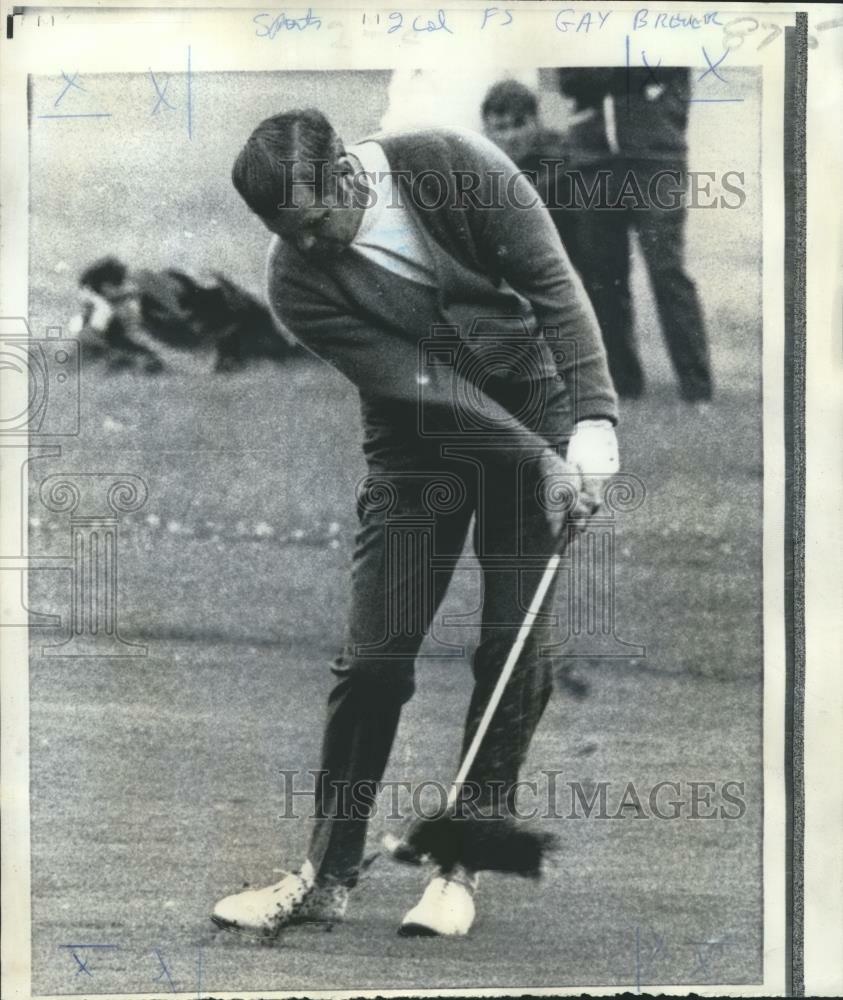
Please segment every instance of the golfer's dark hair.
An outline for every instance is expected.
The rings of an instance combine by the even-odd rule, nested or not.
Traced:
[[[250,209],[258,215],[267,218],[275,217],[279,209],[291,203],[293,189],[291,172],[294,163],[313,164],[312,180],[317,198],[321,197],[327,176],[336,161],[344,152],[341,141],[325,116],[316,109],[298,109],[275,115],[263,121],[257,126],[236,158],[232,171],[233,184]]]
[[[78,281],[80,287],[86,287],[96,292],[100,292],[104,284],[122,285],[127,275],[127,266],[115,256],[107,256],[96,261],[87,267],[80,275]]]
[[[493,114],[507,114],[519,119],[536,117],[538,113],[538,101],[532,90],[520,82],[511,79],[502,81],[493,85],[487,93],[481,107],[481,114],[484,119]]]

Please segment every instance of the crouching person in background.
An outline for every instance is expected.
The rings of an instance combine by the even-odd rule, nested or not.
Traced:
[[[109,372],[136,370],[149,374],[156,374],[164,370],[164,364],[156,352],[138,340],[136,332],[140,322],[140,302],[138,286],[130,279],[126,265],[115,257],[106,257],[95,262],[83,271],[79,279],[80,312],[69,322],[69,333],[80,338],[83,362],[103,361]]]
[[[137,370],[153,375],[166,369],[160,354],[165,349],[196,354],[212,352],[215,372],[234,372],[262,359],[282,363],[298,352],[298,347],[280,331],[266,305],[221,274],[214,274],[211,281],[203,285],[182,271],[170,268],[157,271],[143,269],[132,272],[116,257],[106,257],[87,268],[79,278],[82,311],[71,323],[71,332],[82,337],[83,356],[90,360],[104,360],[108,371]]]

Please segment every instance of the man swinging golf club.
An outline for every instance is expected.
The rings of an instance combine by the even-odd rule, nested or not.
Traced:
[[[359,528],[353,558],[351,610],[345,654],[334,668],[309,850],[302,866],[273,885],[228,896],[213,909],[217,925],[272,934],[291,922],[341,919],[359,875],[373,794],[385,770],[402,707],[414,691],[414,662],[459,558],[473,519],[473,544],[484,576],[481,640],[473,656],[474,687],[466,722],[462,759],[469,767],[460,784],[481,816],[511,812],[518,773],[551,692],[553,660],[541,650],[554,642],[549,617],[554,588],[539,583],[567,528],[567,513],[548,499],[564,481],[577,488],[570,514],[580,525],[599,505],[606,476],[618,469],[615,398],[596,319],[547,211],[526,179],[499,149],[475,133],[443,129],[387,134],[346,147],[320,111],[304,110],[277,114],[257,126],[233,164],[233,185],[272,234],[268,274],[269,300],[280,320],[306,347],[344,373],[359,388],[368,476],[358,489]],[[467,837],[453,852],[447,843],[432,856],[446,858],[398,929],[404,935],[465,935],[473,924],[477,870],[509,867],[476,851]],[[527,634],[518,632],[534,598],[539,606]],[[506,661],[512,672],[502,690],[495,690]],[[518,639],[520,656],[508,657]],[[482,718],[494,698],[494,714]]]

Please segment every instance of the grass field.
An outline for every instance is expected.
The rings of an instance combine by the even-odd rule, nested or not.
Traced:
[[[701,413],[678,402],[643,275],[637,269],[638,323],[651,385],[646,399],[623,408],[620,432],[623,467],[646,484],[646,503],[618,520],[617,632],[647,650],[635,661],[582,658],[577,669],[591,681],[591,696],[580,702],[559,691],[534,742],[525,778],[549,768],[563,770],[562,780],[649,788],[660,781],[743,781],[746,812],[738,819],[547,820],[562,837],[563,854],[541,883],[489,876],[480,887],[478,924],[468,941],[402,940],[394,927],[423,884],[420,873],[378,861],[362,881],[343,926],[291,929],[269,948],[214,934],[206,915],[218,896],[302,861],[307,825],[285,818],[280,770],[317,766],[323,703],[332,679],[326,665],[342,639],[354,521],[353,486],[363,472],[356,395],[335,373],[310,362],[223,378],[188,369],[157,379],[84,373],[82,434],[57,459],[32,463],[34,481],[59,470],[135,472],[149,484],[148,503],[120,523],[120,627],[125,638],[148,645],[146,658],[54,660],[38,654],[56,635],[34,629],[30,663],[33,973],[37,993],[244,992],[248,990],[606,985],[755,982],[761,978],[761,707],[762,701],[759,206],[749,150],[747,210],[689,220],[689,262],[706,304],[718,390],[714,406]],[[198,263],[218,262],[258,289],[263,237],[227,203],[213,235],[199,189],[185,202],[172,197],[181,176],[168,176],[171,218],[151,236],[155,208],[138,201],[85,230],[93,200],[60,217],[49,211],[48,142],[33,136],[33,228],[54,228],[51,246],[32,240],[33,321],[61,320],[73,304],[55,273],[57,259],[83,264],[95,244],[130,254],[146,247],[150,263],[184,262],[183,231],[196,232]],[[409,780],[452,775],[471,680],[467,663],[429,657],[418,668],[418,694],[407,707],[387,778]],[[33,502],[32,554],[67,553],[69,522]],[[66,612],[68,596],[47,573],[32,575],[32,608]],[[446,612],[475,607],[478,577],[469,558],[447,597]],[[66,944],[116,945],[89,953],[92,977],[81,972]],[[106,179],[115,157],[102,156],[89,167]],[[729,128],[712,158],[724,160]],[[378,816],[371,833],[373,846],[386,821]],[[79,151],[69,158],[71,173],[83,162]]]

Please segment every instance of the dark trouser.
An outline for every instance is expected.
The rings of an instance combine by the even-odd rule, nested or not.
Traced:
[[[578,224],[578,265],[595,309],[603,334],[611,373],[620,395],[637,396],[643,390],[644,376],[634,339],[631,300],[629,285],[630,227],[636,229],[656,301],[662,330],[683,397],[692,400],[710,398],[712,389],[707,339],[700,301],[694,283],[684,269],[684,237],[686,213],[684,208],[667,209],[650,204],[651,181],[655,174],[666,169],[678,171],[685,178],[685,166],[632,162],[616,172],[609,199],[616,197],[618,184],[627,169],[632,171],[649,207],[580,210]],[[667,203],[668,180],[657,185]]]
[[[354,886],[361,864],[372,795],[385,770],[403,704],[414,694],[414,661],[428,629],[436,635],[434,617],[460,556],[473,514],[475,518],[473,541],[484,581],[480,642],[472,661],[475,684],[467,715],[464,750],[471,738],[555,544],[536,498],[536,461],[527,462],[519,469],[514,461],[432,457],[430,452],[411,453],[406,441],[383,447],[358,495],[359,524],[352,573],[353,588],[347,654],[335,671],[338,679],[330,695],[309,857],[319,877]],[[477,806],[507,802],[552,689],[552,659],[540,651],[554,641],[550,592],[467,781],[478,793]],[[556,402],[545,415],[550,427],[561,426]]]

